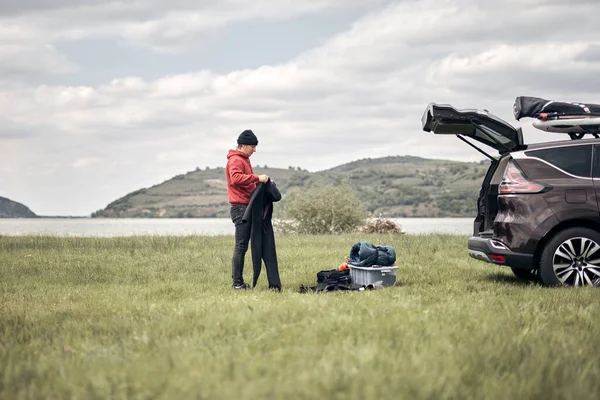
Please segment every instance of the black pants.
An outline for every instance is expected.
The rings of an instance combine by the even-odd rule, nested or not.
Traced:
[[[242,224],[242,218],[247,207],[247,205],[232,205],[230,209],[230,215],[235,227],[235,245],[232,260],[232,277],[234,286],[244,283],[243,274],[244,262],[244,258],[247,251],[250,238],[250,223]]]

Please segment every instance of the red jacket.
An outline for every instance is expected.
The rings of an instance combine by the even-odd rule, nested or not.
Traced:
[[[229,203],[233,205],[236,204],[248,204],[252,193],[256,187],[259,180],[258,176],[254,174],[249,158],[245,153],[237,150],[230,150],[227,156],[226,175],[228,191]]]

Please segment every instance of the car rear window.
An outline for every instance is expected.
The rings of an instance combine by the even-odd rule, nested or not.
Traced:
[[[582,145],[580,146],[571,146],[560,148],[547,149],[528,151],[526,152],[527,156],[539,158],[570,174],[582,177],[591,177],[592,151],[592,145]]]

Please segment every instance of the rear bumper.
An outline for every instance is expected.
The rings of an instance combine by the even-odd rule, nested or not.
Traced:
[[[530,269],[533,267],[533,254],[516,253],[510,250],[503,244],[491,238],[471,237],[468,241],[468,247],[469,255],[473,258],[490,263],[517,268]],[[493,260],[491,256],[504,256],[504,262],[500,262]]]

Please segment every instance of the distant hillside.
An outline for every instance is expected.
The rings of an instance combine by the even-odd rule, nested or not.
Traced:
[[[38,217],[29,208],[22,204],[0,196],[0,218],[33,218]]]
[[[409,156],[396,156],[372,159],[364,159],[341,165],[331,169],[312,173],[302,169],[290,167],[286,169],[254,166],[255,174],[267,174],[275,181],[285,199],[286,192],[294,188],[305,189],[317,184],[336,184],[346,179],[373,215],[391,217],[470,217],[475,215],[477,197],[481,183],[488,166],[487,162],[470,163],[444,160],[435,160]],[[177,176],[160,184],[132,192],[108,205],[105,209],[93,213],[91,217],[178,217],[182,218],[203,217],[230,217],[224,167],[211,169],[200,169]]]

